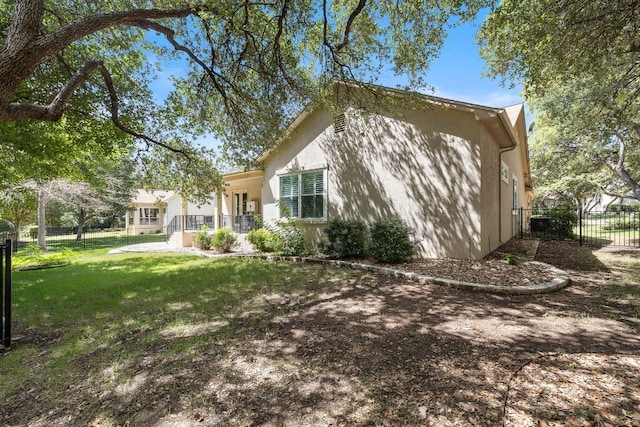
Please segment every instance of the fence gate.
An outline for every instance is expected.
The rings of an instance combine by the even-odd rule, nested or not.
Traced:
[[[0,325],[2,342],[5,348],[9,348],[11,344],[11,288],[12,282],[11,269],[12,243],[9,238],[4,244],[0,244],[0,321]]]

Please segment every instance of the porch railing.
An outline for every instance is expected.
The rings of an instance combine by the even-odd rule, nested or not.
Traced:
[[[176,232],[188,230],[201,230],[203,225],[207,225],[209,228],[213,229],[215,225],[214,222],[214,216],[202,215],[175,215],[166,227],[165,225],[164,234],[168,240],[172,234]]]
[[[222,214],[220,218],[220,227],[227,227],[231,228],[235,232],[241,234],[245,234],[252,230],[260,228],[260,215],[226,215]]]

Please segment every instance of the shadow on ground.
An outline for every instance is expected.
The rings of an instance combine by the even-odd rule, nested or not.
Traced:
[[[210,313],[210,322],[160,331],[143,330],[118,337],[122,352],[117,366],[99,357],[100,349],[69,366],[73,380],[56,407],[43,408],[38,393],[22,389],[0,413],[0,421],[9,425],[132,425],[165,426],[214,425],[255,426],[345,426],[402,425],[471,426],[521,425],[522,419],[567,425],[572,420],[596,421],[600,416],[626,426],[640,404],[639,366],[628,361],[640,351],[637,303],[607,292],[609,286],[618,282],[619,276],[598,259],[596,251],[564,244],[560,249],[544,242],[538,250],[538,259],[571,272],[573,285],[554,294],[527,296],[501,296],[462,291],[361,272],[349,272],[318,298],[309,299],[302,293],[265,294],[247,303],[243,313],[221,320],[218,313]],[[606,401],[582,397],[582,406],[572,407],[571,402],[540,398],[534,405],[526,402],[527,390],[539,397],[559,383],[541,373],[563,376],[566,370],[583,368],[590,354],[603,360],[595,380],[611,375],[624,392],[600,407],[584,407]],[[183,353],[164,353],[164,347],[185,341]],[[314,272],[326,267],[311,266],[308,285],[314,287]],[[614,357],[629,357],[619,364],[607,363]]]

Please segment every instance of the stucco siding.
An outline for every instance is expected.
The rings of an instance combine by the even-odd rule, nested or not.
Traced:
[[[265,185],[263,191],[265,220],[273,220],[279,217],[277,205],[279,174],[288,171],[327,168],[327,218],[361,219],[369,223],[379,219],[400,216],[415,230],[419,254],[426,257],[439,257],[476,258],[481,256],[481,181],[480,126],[472,113],[435,107],[421,111],[412,111],[396,117],[369,114],[364,115],[352,110],[348,111],[345,131],[334,135],[332,116],[321,112],[314,113],[297,128],[289,141],[282,144],[278,152],[269,157],[265,165]],[[307,227],[310,238],[317,240],[320,236],[320,227],[325,224],[316,222]]]

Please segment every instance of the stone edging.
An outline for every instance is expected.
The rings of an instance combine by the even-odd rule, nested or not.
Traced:
[[[551,270],[557,276],[551,281],[535,285],[521,286],[510,286],[490,285],[466,282],[450,279],[436,277],[398,270],[392,268],[354,262],[307,257],[289,257],[260,254],[235,254],[213,255],[201,252],[202,256],[216,257],[260,258],[272,261],[279,261],[302,262],[324,264],[357,269],[368,271],[373,271],[392,276],[406,278],[422,284],[435,283],[450,286],[459,289],[478,291],[497,294],[524,295],[550,293],[563,288],[570,283],[569,273],[548,264],[536,261],[525,261],[540,265]]]

